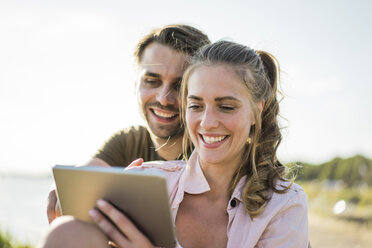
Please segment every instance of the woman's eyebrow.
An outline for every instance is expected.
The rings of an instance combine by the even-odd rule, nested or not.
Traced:
[[[223,97],[219,97],[215,98],[215,101],[220,102],[220,101],[229,100],[236,101],[240,101],[240,100],[232,96],[225,96]]]
[[[217,102],[226,101],[224,100],[236,101],[240,101],[240,100],[232,96],[225,96],[223,97],[219,97],[215,98],[215,101]],[[188,99],[192,99],[196,100],[201,101],[204,99],[202,98],[194,95],[190,95],[189,97],[188,95]]]
[[[191,99],[197,100],[200,101],[204,100],[202,98],[194,95],[191,95],[186,98]]]

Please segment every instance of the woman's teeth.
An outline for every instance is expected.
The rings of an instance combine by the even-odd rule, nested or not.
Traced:
[[[212,136],[214,137],[208,136],[204,136],[203,134],[202,138],[203,136],[203,139],[206,143],[211,144],[219,142],[223,140],[226,136]]]

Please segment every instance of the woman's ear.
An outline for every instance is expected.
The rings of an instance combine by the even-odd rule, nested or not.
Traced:
[[[259,101],[257,104],[257,108],[259,112],[259,115],[261,115],[264,107],[265,101],[263,100]]]
[[[261,116],[264,106],[265,102],[266,101],[262,100],[256,103],[257,111],[258,111],[257,116]],[[252,115],[253,123],[252,121],[251,126],[255,125],[254,115],[253,117]]]

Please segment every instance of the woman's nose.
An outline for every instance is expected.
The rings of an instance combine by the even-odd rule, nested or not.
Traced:
[[[202,119],[200,125],[206,130],[210,129],[215,128],[217,127],[219,122],[216,114],[212,109],[208,108],[206,108],[203,114]]]

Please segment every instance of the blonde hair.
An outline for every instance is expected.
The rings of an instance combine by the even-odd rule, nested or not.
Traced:
[[[251,218],[258,216],[264,209],[271,197],[272,192],[284,193],[292,186],[290,184],[279,189],[276,186],[278,180],[287,181],[284,177],[286,173],[286,167],[277,160],[276,153],[277,149],[282,137],[280,131],[277,119],[279,111],[279,104],[277,98],[277,89],[279,78],[279,64],[275,57],[264,51],[256,51],[248,47],[229,41],[220,41],[204,47],[195,54],[190,62],[190,65],[184,74],[181,90],[182,102],[181,115],[183,123],[186,126],[185,118],[186,102],[188,91],[187,83],[190,76],[197,67],[204,65],[213,65],[220,64],[228,66],[232,68],[245,84],[251,96],[252,103],[258,103],[260,101],[264,100],[264,106],[262,112],[259,111],[255,104],[252,104],[253,110],[255,121],[255,125],[251,127],[250,137],[252,142],[246,145],[241,166],[237,169],[231,182],[230,196],[243,175],[248,177],[242,193],[244,204]],[[188,150],[192,144],[187,129],[185,129],[183,147],[183,151],[187,158]]]

